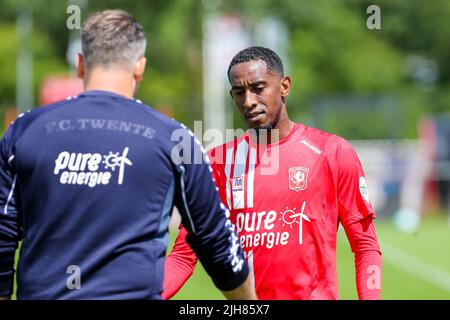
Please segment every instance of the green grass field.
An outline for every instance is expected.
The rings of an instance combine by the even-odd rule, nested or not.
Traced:
[[[425,217],[417,233],[409,234],[400,232],[390,220],[376,220],[376,227],[383,255],[382,299],[425,299],[450,299],[450,227],[446,216]],[[353,255],[343,231],[340,227],[338,236],[337,265],[341,299],[357,299]],[[199,263],[193,275],[174,298],[191,300],[204,299],[224,299],[221,293],[216,289],[200,264]]]

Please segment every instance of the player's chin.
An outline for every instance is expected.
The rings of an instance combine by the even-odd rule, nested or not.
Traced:
[[[246,121],[249,127],[249,128],[254,129],[260,131],[266,130],[270,130],[272,127],[271,123],[268,118],[264,115],[260,115],[262,116],[257,117],[257,119],[253,118],[249,119],[247,117]]]

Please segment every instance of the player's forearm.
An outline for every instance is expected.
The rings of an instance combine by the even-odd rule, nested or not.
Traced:
[[[375,300],[381,298],[381,274],[382,260],[381,251],[378,242],[374,224],[372,218],[366,218],[345,226],[344,228],[355,256],[356,283],[358,294],[358,298],[361,300]]]
[[[164,280],[163,287],[164,289],[161,295],[165,300],[171,299],[182,287],[192,274],[193,273],[195,264],[192,265],[184,260],[183,257],[178,257],[171,255],[166,259],[165,266]]]
[[[253,287],[251,285],[250,277],[247,277],[247,278],[244,283],[243,283],[238,287],[232,290],[226,291],[221,290],[225,297],[229,300],[257,300],[257,297]]]
[[[381,282],[382,264],[382,260],[380,252],[376,250],[370,250],[372,251],[367,251],[356,253],[355,256],[356,283],[358,295],[358,300],[377,300],[381,299]]]
[[[11,297],[9,296],[0,296],[0,300],[11,300]]]
[[[164,286],[164,290],[161,295],[165,300],[169,299],[177,293],[192,274],[197,262],[197,257],[185,240],[187,232],[184,227],[180,227],[180,232],[174,245],[170,253],[166,259],[165,263]]]

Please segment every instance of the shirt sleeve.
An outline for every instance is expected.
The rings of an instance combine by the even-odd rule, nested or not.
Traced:
[[[370,217],[344,226],[345,231],[355,258],[356,284],[359,300],[369,300],[380,299],[381,291],[381,283],[382,257],[373,221]]]
[[[179,234],[166,260],[165,265],[164,290],[162,294],[163,298],[167,300],[173,297],[182,287],[192,274],[198,259],[194,252],[186,241],[186,237],[188,233],[185,227],[180,223]],[[216,150],[212,149],[208,153],[209,158],[211,161],[212,174],[213,180],[218,190],[221,199],[223,203],[226,203],[226,192],[223,186],[225,182],[223,179],[224,176],[222,172],[223,166],[223,162],[216,159]]]
[[[14,271],[14,262],[15,254],[21,235],[19,221],[19,217],[16,206],[15,189],[17,178],[14,168],[14,155],[12,151],[11,144],[12,129],[11,126],[0,142],[0,296],[9,296],[13,293]]]
[[[183,141],[189,144],[183,143],[179,145],[182,150],[179,154],[183,154],[182,161],[175,160],[177,175],[176,191],[174,202],[178,209],[182,218],[182,222],[188,233],[186,240],[196,254],[206,271],[212,279],[217,288],[226,291],[234,289],[243,283],[248,275],[248,266],[234,226],[229,218],[230,214],[225,205],[221,202],[219,194],[212,177],[212,169],[209,163],[209,159],[200,144],[191,132],[186,129],[191,139],[184,137]]]
[[[180,229],[179,234],[172,249],[165,262],[164,290],[162,293],[162,297],[167,300],[173,297],[177,293],[192,274],[198,259],[194,252],[190,247],[186,241],[187,230],[180,223]]]
[[[376,217],[371,205],[367,186],[364,172],[362,166],[358,157],[352,146],[346,141],[342,139],[342,142],[337,151],[337,169],[338,173],[337,178],[337,192],[339,208],[339,216],[340,220],[344,226],[364,218],[369,217],[373,219]]]

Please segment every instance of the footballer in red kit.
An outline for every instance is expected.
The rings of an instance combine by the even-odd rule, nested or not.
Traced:
[[[250,128],[243,136],[209,151],[214,178],[223,202],[230,209],[230,217],[236,228],[250,267],[252,280],[259,299],[339,299],[336,264],[336,250],[337,232],[339,224],[343,226],[355,257],[356,283],[359,299],[379,299],[381,290],[381,254],[373,222],[375,215],[371,205],[363,168],[351,144],[341,137],[301,124],[290,121],[287,115],[285,103],[290,86],[290,78],[283,75],[281,60],[272,50],[259,47],[251,47],[237,54],[230,65],[229,78],[232,86],[231,95]],[[186,233],[183,229],[167,261],[163,297],[170,298],[192,273],[196,260],[185,241]]]

